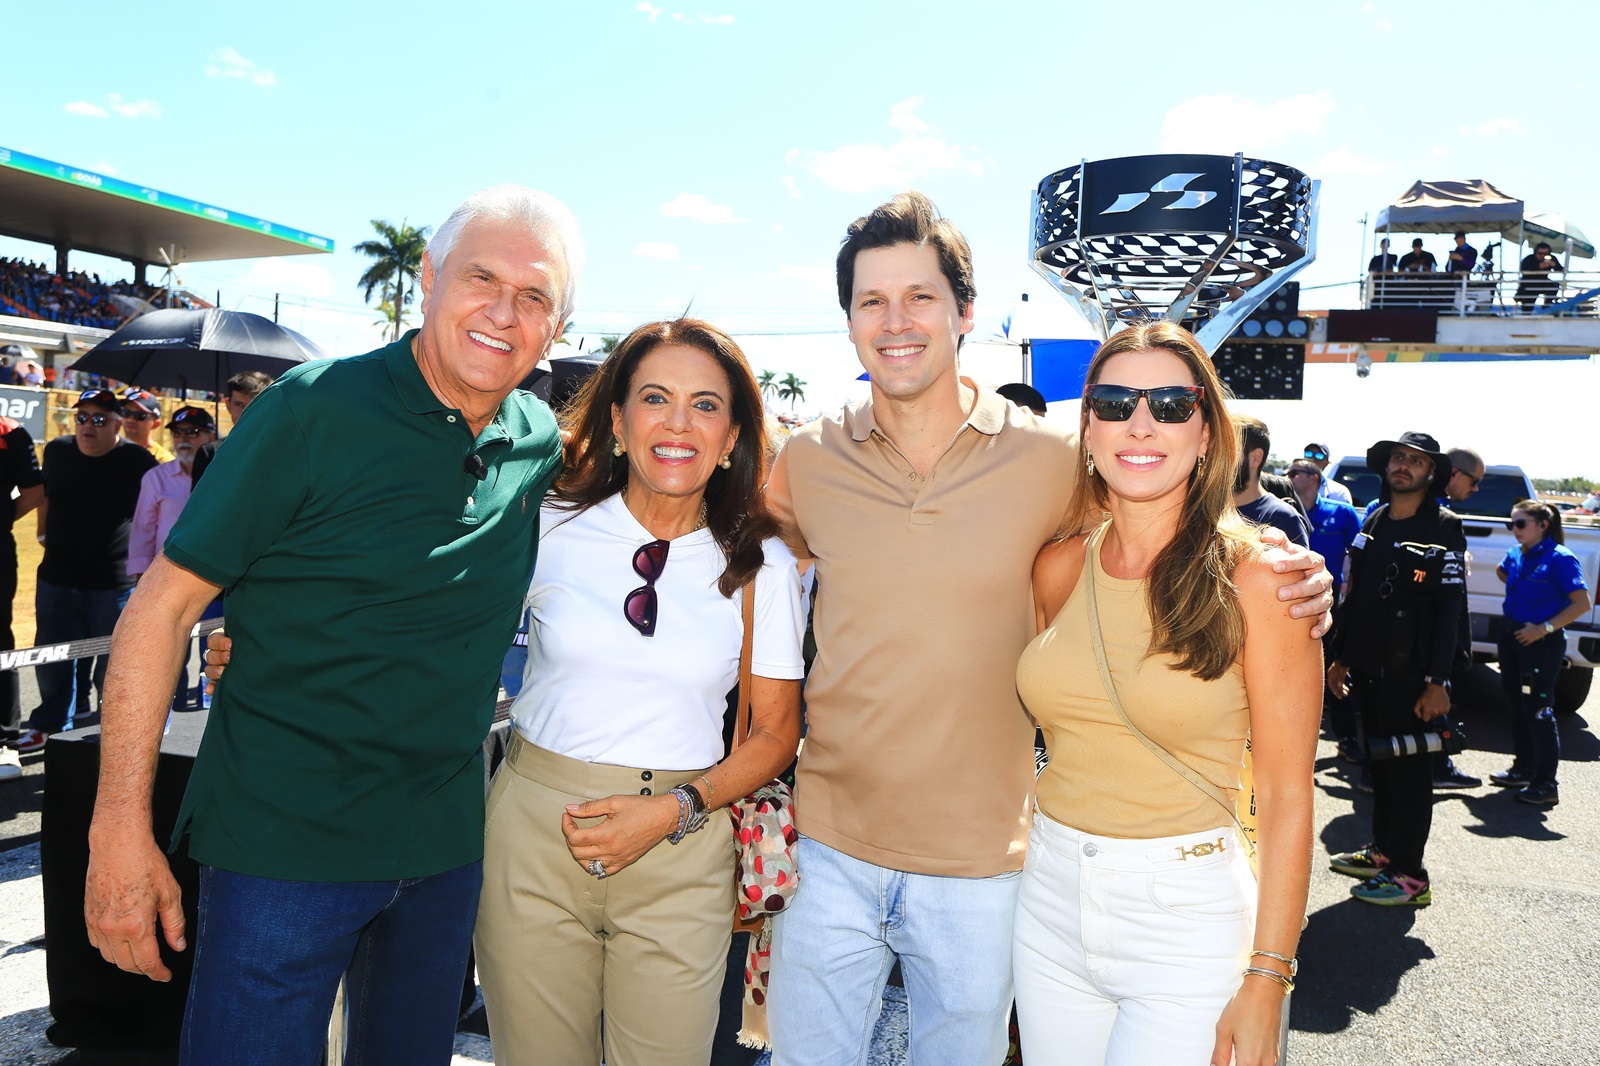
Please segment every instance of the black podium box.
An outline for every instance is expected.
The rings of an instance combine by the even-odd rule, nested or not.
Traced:
[[[46,774],[41,839],[47,981],[53,1022],[46,1036],[56,1046],[91,1048],[175,1047],[178,1042],[191,972],[191,952],[173,953],[162,942],[162,958],[174,976],[164,984],[116,968],[89,945],[84,920],[83,902],[88,860],[87,836],[96,795],[99,766],[99,729],[89,728],[52,736],[45,749]],[[174,713],[171,729],[163,739],[155,784],[153,815],[156,839],[164,849],[174,826],[209,712]],[[194,942],[199,869],[182,848],[168,858],[181,891],[189,941]]]

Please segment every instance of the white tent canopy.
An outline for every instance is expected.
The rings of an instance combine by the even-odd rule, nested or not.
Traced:
[[[1393,203],[1383,209],[1377,216],[1376,227],[1379,231],[1409,233],[1496,232],[1507,238],[1518,239],[1522,226],[1525,208],[1524,202],[1503,193],[1481,178],[1464,181],[1418,181]]]

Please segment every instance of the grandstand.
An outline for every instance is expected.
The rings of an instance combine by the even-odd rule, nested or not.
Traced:
[[[14,343],[30,345],[47,364],[61,369],[146,306],[165,306],[169,293],[149,284],[149,267],[162,269],[182,263],[332,252],[333,240],[206,203],[0,147],[0,234],[53,247],[55,264],[0,258],[0,346]],[[133,281],[108,282],[68,267],[68,255],[75,250],[126,260],[132,267]],[[187,293],[173,295],[173,305],[204,306],[204,302]]]

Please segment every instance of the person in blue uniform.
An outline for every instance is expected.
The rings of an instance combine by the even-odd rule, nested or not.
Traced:
[[[1565,626],[1590,612],[1592,601],[1577,558],[1564,544],[1559,510],[1537,500],[1523,500],[1514,506],[1509,526],[1517,543],[1495,569],[1506,588],[1499,642],[1499,660],[1504,689],[1512,714],[1513,764],[1508,770],[1490,776],[1493,785],[1517,789],[1515,799],[1531,805],[1549,807],[1559,804],[1557,773],[1561,746],[1551,696],[1566,653]]]

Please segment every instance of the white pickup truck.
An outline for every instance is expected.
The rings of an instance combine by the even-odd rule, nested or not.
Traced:
[[[1482,661],[1494,661],[1502,622],[1503,587],[1494,569],[1515,542],[1506,523],[1515,502],[1537,496],[1529,478],[1516,466],[1490,466],[1474,494],[1451,508],[1462,517],[1470,556],[1468,594],[1474,654]],[[1594,670],[1600,667],[1600,604],[1589,615],[1566,627],[1567,667],[1558,676],[1554,705],[1558,713],[1569,713],[1581,707],[1589,693]],[[1568,515],[1563,517],[1564,543],[1579,559],[1592,596],[1600,585],[1600,517]],[[1328,475],[1349,487],[1359,513],[1378,495],[1379,477],[1368,469],[1364,456],[1346,456],[1331,468]]]

